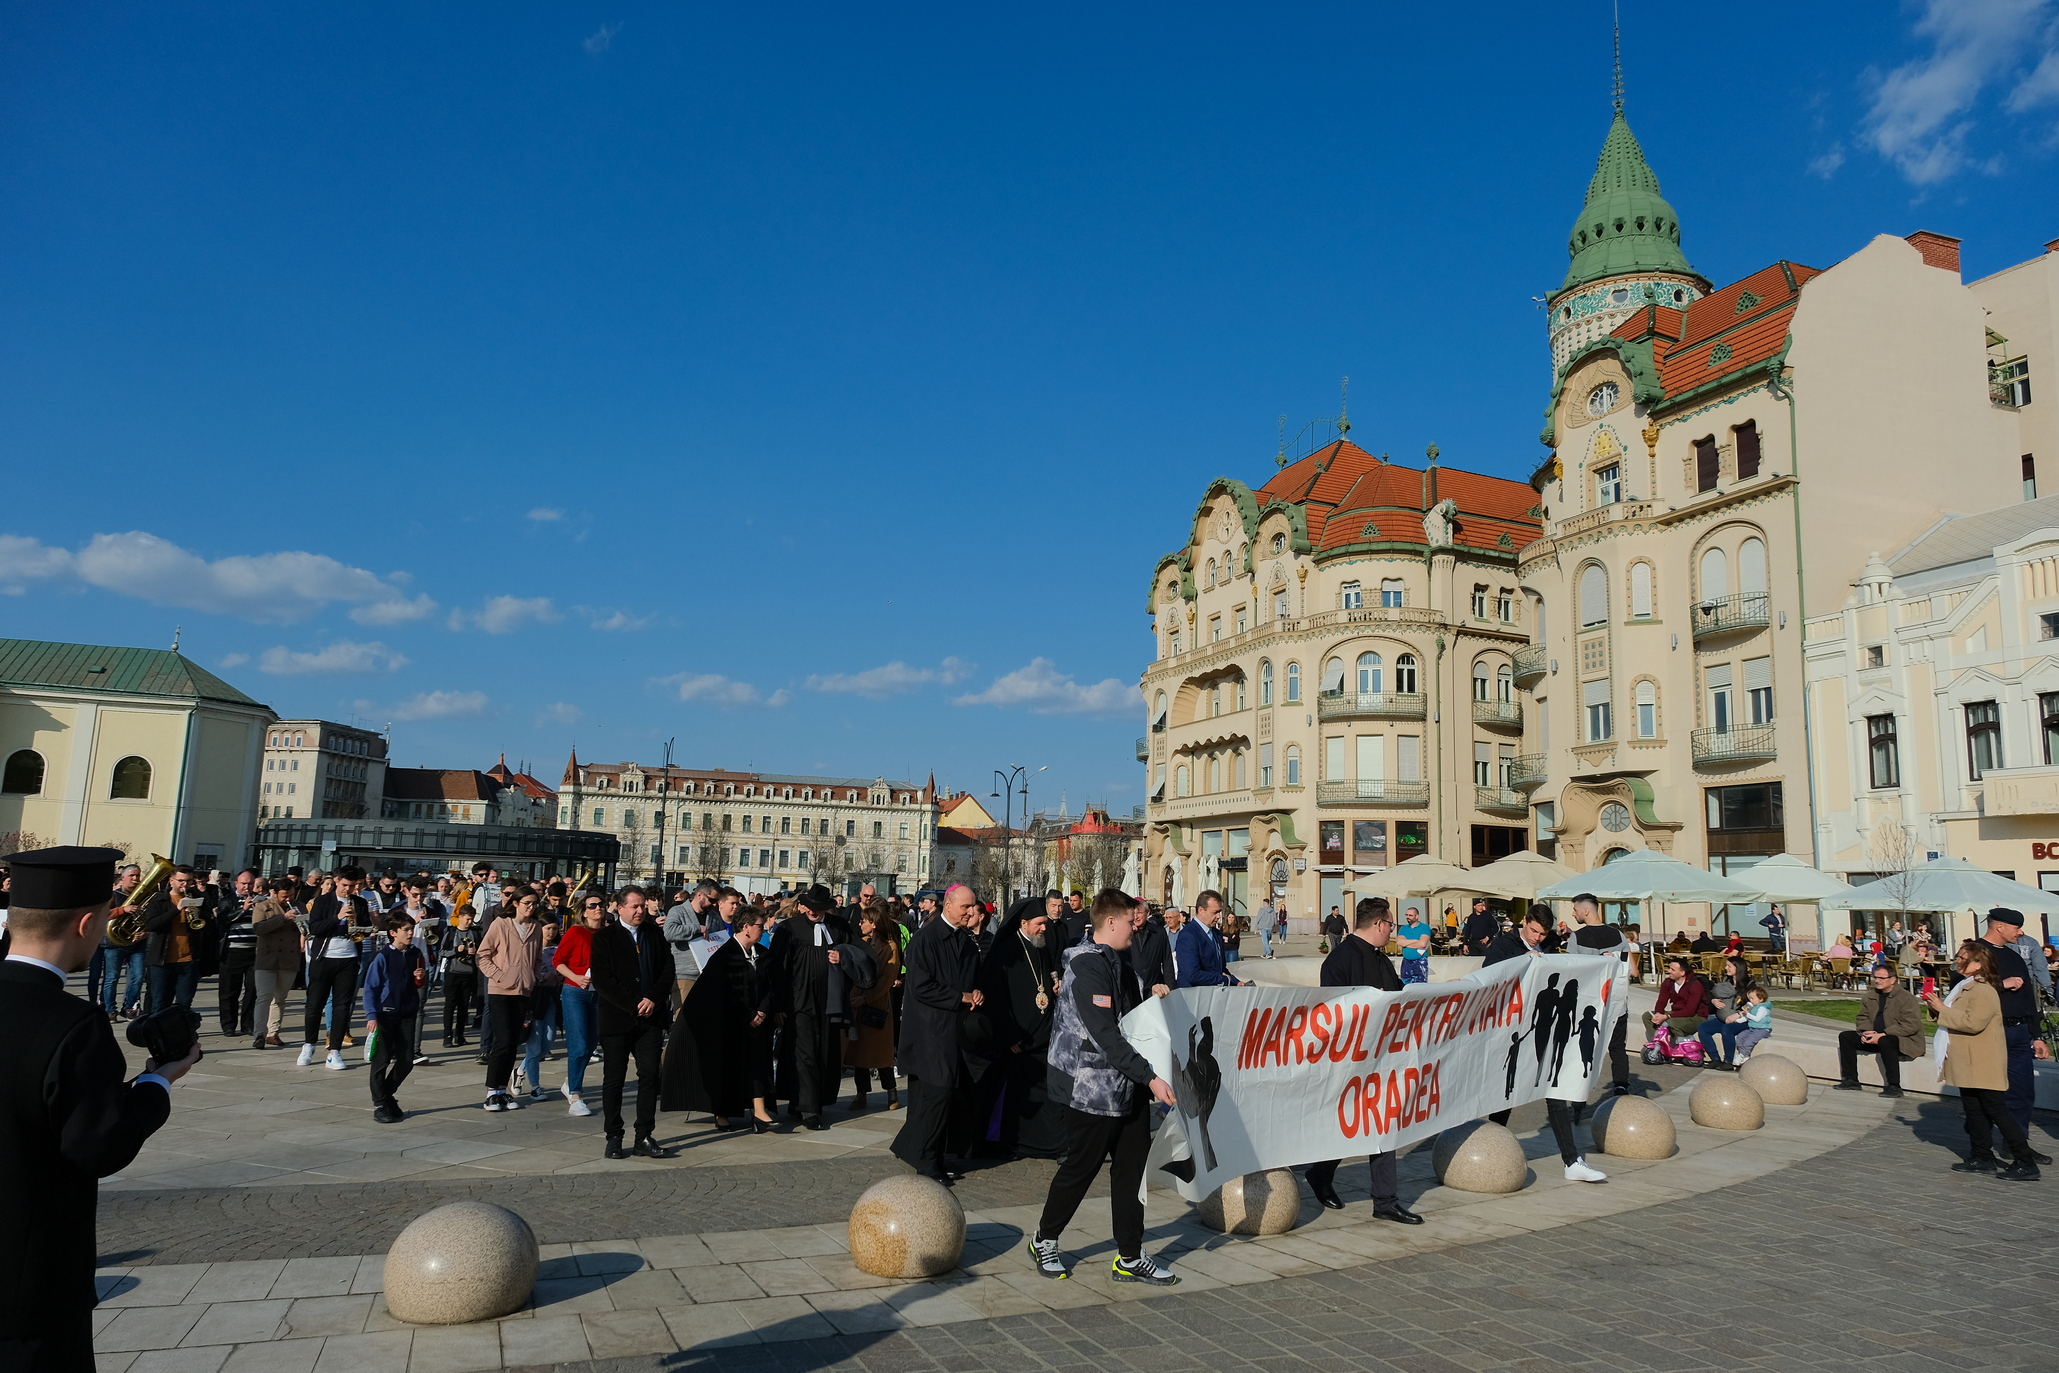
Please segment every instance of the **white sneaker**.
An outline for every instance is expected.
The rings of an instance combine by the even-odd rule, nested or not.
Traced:
[[[483,1104],[483,1109],[489,1112],[502,1112],[508,1109],[508,1099],[504,1093],[493,1093],[488,1096]]]
[[[579,1096],[568,1094],[568,1115],[582,1117],[592,1116],[592,1111]]]
[[[330,1050],[326,1058],[324,1067],[331,1070],[344,1070],[348,1067],[341,1050]]]
[[[295,1066],[305,1067],[313,1064],[316,1051],[316,1047],[312,1043],[302,1044]]]
[[[1566,1165],[1564,1175],[1567,1180],[1590,1183],[1607,1182],[1607,1175],[1587,1165],[1583,1158],[1576,1159],[1573,1163]]]

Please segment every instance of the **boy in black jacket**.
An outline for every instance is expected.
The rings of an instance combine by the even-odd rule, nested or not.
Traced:
[[[413,1067],[416,1024],[427,968],[421,951],[413,947],[414,922],[402,913],[385,920],[389,944],[375,952],[370,959],[363,991],[368,1040],[376,1033],[370,1084],[376,1122],[397,1123],[406,1117],[394,1095]]]

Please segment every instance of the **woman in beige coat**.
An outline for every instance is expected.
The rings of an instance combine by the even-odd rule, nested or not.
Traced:
[[[485,984],[487,1012],[491,1020],[493,1048],[488,1065],[486,1111],[520,1109],[520,1102],[509,1094],[508,1085],[515,1057],[527,1041],[531,994],[543,972],[543,938],[537,919],[538,897],[527,891],[518,898],[512,913],[494,921],[481,941],[476,957],[477,972]]]
[[[2006,1105],[2007,1054],[2000,1003],[1994,984],[1997,975],[1991,947],[1980,940],[1967,940],[1957,952],[1956,967],[1963,978],[1946,1001],[1934,993],[1924,998],[1946,1035],[1940,1080],[1959,1089],[1971,1151],[1966,1159],[1951,1166],[1954,1172],[1991,1173],[2003,1181],[2036,1181],[2041,1176],[2025,1134]],[[1992,1131],[1998,1128],[2015,1161],[2000,1167],[1992,1150]]]

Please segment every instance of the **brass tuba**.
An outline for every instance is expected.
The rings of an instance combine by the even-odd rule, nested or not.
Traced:
[[[135,889],[122,903],[131,910],[110,919],[106,935],[111,945],[125,948],[133,945],[142,935],[142,908],[168,878],[175,865],[163,855],[152,854],[153,861]]]

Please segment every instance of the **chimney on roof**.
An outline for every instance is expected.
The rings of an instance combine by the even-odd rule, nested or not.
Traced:
[[[2059,253],[2059,239],[2055,239],[2047,242],[2044,246],[2047,253]]]
[[[1928,231],[1917,231],[1907,236],[1907,241],[1918,250],[1926,264],[1958,274],[1960,270],[1960,251],[1961,239]]]

